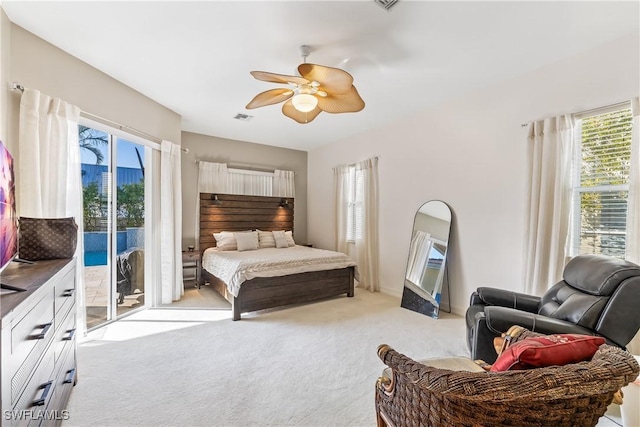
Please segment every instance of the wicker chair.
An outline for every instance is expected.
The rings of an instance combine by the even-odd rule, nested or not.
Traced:
[[[562,366],[556,366],[527,370],[500,372],[467,372],[433,368],[417,362],[385,345],[378,347],[379,358],[393,370],[393,378],[379,377],[376,386],[375,402],[378,427],[387,426],[401,427],[408,426],[436,427],[441,426],[547,426],[551,427],[574,426],[595,426],[613,399],[614,393],[637,378],[640,368],[632,355],[625,350],[604,344],[590,361]],[[517,340],[540,335],[526,330]]]

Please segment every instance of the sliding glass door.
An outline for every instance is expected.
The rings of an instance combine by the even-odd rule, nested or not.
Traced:
[[[84,268],[87,329],[92,329],[145,305],[146,284],[145,251],[147,236],[146,219],[151,205],[150,180],[145,180],[145,173],[149,168],[152,159],[150,146],[119,137],[103,130],[81,125],[79,129],[79,139],[81,154],[84,208]]]

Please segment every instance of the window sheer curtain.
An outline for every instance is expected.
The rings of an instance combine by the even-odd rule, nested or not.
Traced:
[[[640,99],[637,97],[631,100],[632,118],[632,136],[631,157],[629,187],[627,211],[627,220],[626,259],[640,265]],[[636,355],[640,355],[640,333],[638,333],[628,346],[629,351]]]
[[[161,304],[168,304],[181,298],[184,293],[182,277],[182,220],[181,147],[173,142],[162,140],[161,145],[161,162],[160,166],[161,182],[161,246],[160,250],[161,264]]]
[[[408,270],[405,278],[417,286],[421,286],[423,274],[428,261],[428,255],[430,251],[432,243],[430,239],[430,234],[420,230],[416,230],[410,246],[410,251],[408,263]]]
[[[626,259],[640,265],[640,98],[635,98],[631,101],[632,117],[632,133],[631,158],[629,184],[629,189],[627,211],[627,236]]]
[[[540,295],[561,278],[566,259],[566,245],[569,233],[571,184],[571,159],[573,148],[573,125],[571,116],[563,115],[529,123],[528,146],[529,170],[528,195],[528,205],[526,223],[528,233],[525,239],[525,293]]]
[[[195,237],[196,245],[198,244],[200,235],[199,232],[200,228],[199,224],[200,198],[199,194],[202,192],[213,193],[229,193],[229,177],[227,164],[202,161],[198,161],[198,183],[196,199],[196,210]]]
[[[52,98],[36,90],[25,88],[21,98],[19,120],[19,141],[17,177],[18,203],[18,215],[28,217],[74,217],[78,227],[77,249],[75,255],[77,264],[76,275],[76,314],[78,334],[85,335],[85,304],[83,248],[83,191],[82,187],[78,133],[79,108],[59,99]]]
[[[273,195],[283,197],[295,197],[295,184],[294,177],[295,175],[293,171],[279,170],[275,170],[273,176]]]
[[[263,196],[271,196],[273,188],[273,173],[267,172],[261,172],[237,169],[228,169],[228,189],[227,193],[231,194]]]
[[[353,256],[357,265],[357,280],[364,288],[373,292],[379,291],[378,220],[378,158],[371,158],[353,165],[356,174],[361,174],[363,182],[363,188],[362,201],[363,205],[362,226],[362,235],[356,236],[353,246],[353,251],[350,250],[347,240],[347,228],[349,196],[349,166],[339,166],[334,169],[335,186],[336,230],[336,250]]]
[[[195,225],[195,232],[196,242],[199,241],[199,211],[200,205],[199,192],[247,195],[268,196],[295,197],[294,171],[276,170],[272,173],[259,171],[228,168],[227,164],[202,161],[199,161],[198,190],[198,197],[196,197],[196,213],[197,221]]]

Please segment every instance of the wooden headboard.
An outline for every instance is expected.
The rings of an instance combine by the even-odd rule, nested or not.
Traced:
[[[259,229],[264,231],[293,230],[294,220],[294,199],[290,198],[206,193],[200,193],[200,218],[199,249],[203,250],[217,245],[212,233],[224,231],[242,231]],[[289,206],[284,207],[280,205],[285,198]],[[217,196],[219,203],[215,203],[213,196]]]

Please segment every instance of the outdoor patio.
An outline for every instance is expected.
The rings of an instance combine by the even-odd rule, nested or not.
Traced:
[[[84,267],[85,295],[87,326],[87,330],[99,325],[107,320],[107,303],[109,299],[110,279],[109,281],[110,271],[109,266],[105,265],[95,266]],[[117,305],[117,315],[121,315],[133,309],[140,307],[144,302],[144,293],[133,293],[135,294],[124,296],[124,303]],[[114,304],[117,298],[114,294]]]

